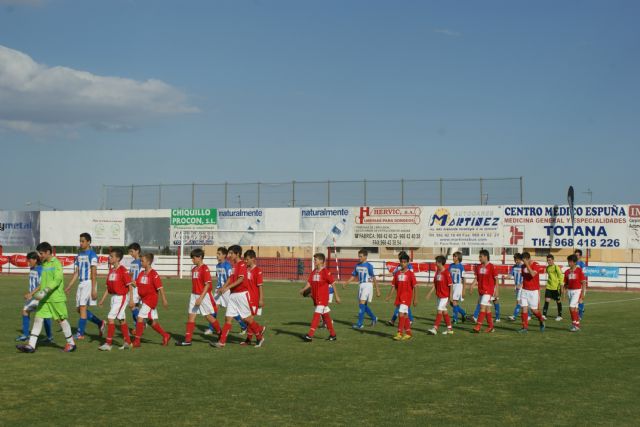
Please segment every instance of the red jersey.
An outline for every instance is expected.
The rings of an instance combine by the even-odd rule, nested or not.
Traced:
[[[495,291],[496,282],[496,278],[497,272],[494,265],[488,262],[486,265],[481,264],[474,266],[474,271],[478,284],[478,289],[479,295],[493,295]]]
[[[535,291],[540,290],[540,275],[539,273],[533,276],[527,267],[524,264],[522,267],[523,285],[523,289],[528,290]],[[530,265],[531,269],[535,271],[539,271],[539,265],[535,262],[531,262]]]
[[[263,284],[263,274],[260,268],[256,266],[252,268],[247,270],[247,280],[249,295],[250,305],[257,307],[259,303],[260,295],[260,289]]]
[[[417,284],[417,281],[413,271],[409,270],[404,271],[398,270],[394,275],[392,282],[392,286],[394,286],[396,290],[396,296],[395,305],[399,305],[401,304],[409,306],[412,302],[414,289]]]
[[[206,264],[203,264],[199,266],[194,266],[192,270],[192,293],[194,294],[201,295],[204,290],[207,282],[208,283],[212,284],[212,280],[209,268]],[[210,289],[211,292],[211,286]]]
[[[128,290],[129,285],[132,281],[128,271],[124,266],[120,265],[119,267],[110,269],[107,279],[107,287],[109,294],[118,295],[127,295],[129,288]]]
[[[231,273],[228,280],[228,283],[233,283],[241,277],[245,278],[240,284],[230,290],[231,293],[235,293],[244,292],[248,291],[248,278],[247,267],[245,261],[240,260],[235,263],[232,267]]]
[[[332,275],[328,269],[322,268],[321,270],[315,269],[309,277],[308,282],[311,286],[311,294],[315,306],[329,306],[329,286],[333,284],[335,281]]]
[[[576,267],[574,271],[568,270],[565,272],[565,276],[564,283],[567,285],[568,289],[577,290],[582,288],[582,282],[586,282],[586,277],[580,267]]]
[[[148,272],[142,270],[136,281],[138,293],[141,298],[143,303],[153,309],[157,308],[158,302],[158,291],[163,287],[161,279],[159,275],[155,270],[152,269]]]
[[[452,285],[452,279],[449,271],[446,269],[441,272],[439,271],[436,272],[434,279],[436,294],[438,298],[450,298],[450,289]]]

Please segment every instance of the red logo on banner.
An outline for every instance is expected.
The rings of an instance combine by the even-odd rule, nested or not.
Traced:
[[[59,256],[57,257],[63,266],[69,266],[73,264],[74,264],[76,256]]]
[[[630,218],[640,218],[640,205],[630,205],[629,210],[629,214]]]
[[[9,257],[7,256],[0,256],[0,266],[4,265],[8,263],[9,263]]]
[[[107,256],[102,255],[98,257],[98,263],[101,264],[107,264],[109,261],[109,257]]]
[[[510,228],[511,235],[510,240],[510,244],[513,245],[517,245],[520,241],[524,239],[524,235],[523,231],[522,231],[518,228],[520,227],[512,226]]]
[[[10,263],[15,266],[23,268],[28,267],[27,257],[25,255],[21,255],[15,254],[16,255],[11,255],[9,258]]]
[[[357,223],[359,224],[363,224],[364,222],[364,218],[370,215],[370,208],[368,207],[360,207],[360,213],[358,217],[357,218]]]

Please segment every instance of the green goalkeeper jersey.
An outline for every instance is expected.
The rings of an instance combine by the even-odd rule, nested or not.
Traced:
[[[48,261],[44,262],[42,265],[42,271],[40,287],[41,291],[47,288],[51,289],[47,296],[43,300],[43,302],[66,302],[66,295],[64,291],[63,280],[64,282],[62,264],[57,258],[53,257]]]
[[[554,264],[553,266],[547,266],[546,270],[547,274],[547,282],[546,289],[554,291],[560,290],[564,280],[564,275],[561,270],[558,266]]]

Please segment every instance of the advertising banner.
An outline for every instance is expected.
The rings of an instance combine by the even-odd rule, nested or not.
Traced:
[[[23,211],[0,211],[0,245],[10,247],[10,246],[19,247],[34,247],[39,243],[40,231],[40,213],[33,211],[21,212]]]
[[[355,225],[356,212],[355,208],[325,207],[311,208],[301,208],[299,211],[299,224],[300,230],[309,231],[315,231],[318,246],[330,247],[334,246],[334,241],[336,246],[353,246],[353,229]]]
[[[242,246],[262,245],[269,246],[312,246],[312,235],[299,233],[300,229],[300,209],[296,208],[246,209],[237,209],[219,209],[218,214],[218,223],[217,244],[238,244]]]
[[[187,209],[172,209],[170,219],[170,242],[172,246],[180,246],[181,231],[186,229],[193,230],[201,229],[203,231],[190,233],[185,237],[188,241],[184,244],[193,246],[202,245],[210,245],[214,244],[212,233],[207,232],[207,230],[213,230],[217,229],[218,215],[217,209]]]
[[[77,246],[79,242],[79,235],[85,231],[92,235],[92,246],[124,246],[125,217],[123,211],[45,211],[41,212],[41,241],[46,241],[55,246]]]
[[[637,205],[630,205],[628,208],[629,225],[628,226],[628,248],[633,249],[640,249],[640,205],[636,204]]]
[[[501,208],[494,206],[461,206],[459,207],[437,207],[423,208],[427,211],[426,231],[420,246],[427,247],[499,247],[502,240]]]
[[[617,279],[619,275],[619,267],[592,266],[587,266],[583,268],[583,270],[586,276],[592,278],[604,278]]]

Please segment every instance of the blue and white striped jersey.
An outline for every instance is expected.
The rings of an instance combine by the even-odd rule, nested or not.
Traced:
[[[463,264],[462,263],[458,263],[456,264],[452,263],[449,267],[449,272],[451,276],[452,282],[454,284],[461,284],[462,282],[463,276],[465,269]]]
[[[232,272],[232,267],[230,261],[225,261],[221,263],[218,263],[216,267],[217,279],[216,289],[220,288],[225,284]]]
[[[139,257],[138,259],[134,259],[131,263],[129,269],[129,273],[132,279],[132,280],[136,281],[138,277],[142,270],[141,260]]]
[[[30,269],[29,278],[29,292],[33,292],[33,290],[37,288],[40,284],[42,271],[42,265],[38,265]]]
[[[98,255],[91,249],[87,249],[89,250],[79,252],[74,262],[75,268],[78,273],[79,279],[81,283],[87,281],[91,279],[91,267],[97,267],[98,263]]]
[[[523,284],[523,277],[522,273],[523,265],[517,264],[516,264],[511,268],[510,275],[514,278],[514,282],[516,286],[518,286]]]
[[[368,283],[372,282],[375,275],[373,265],[367,261],[363,263],[359,263],[356,265],[352,274],[353,277],[358,277],[360,283]]]

